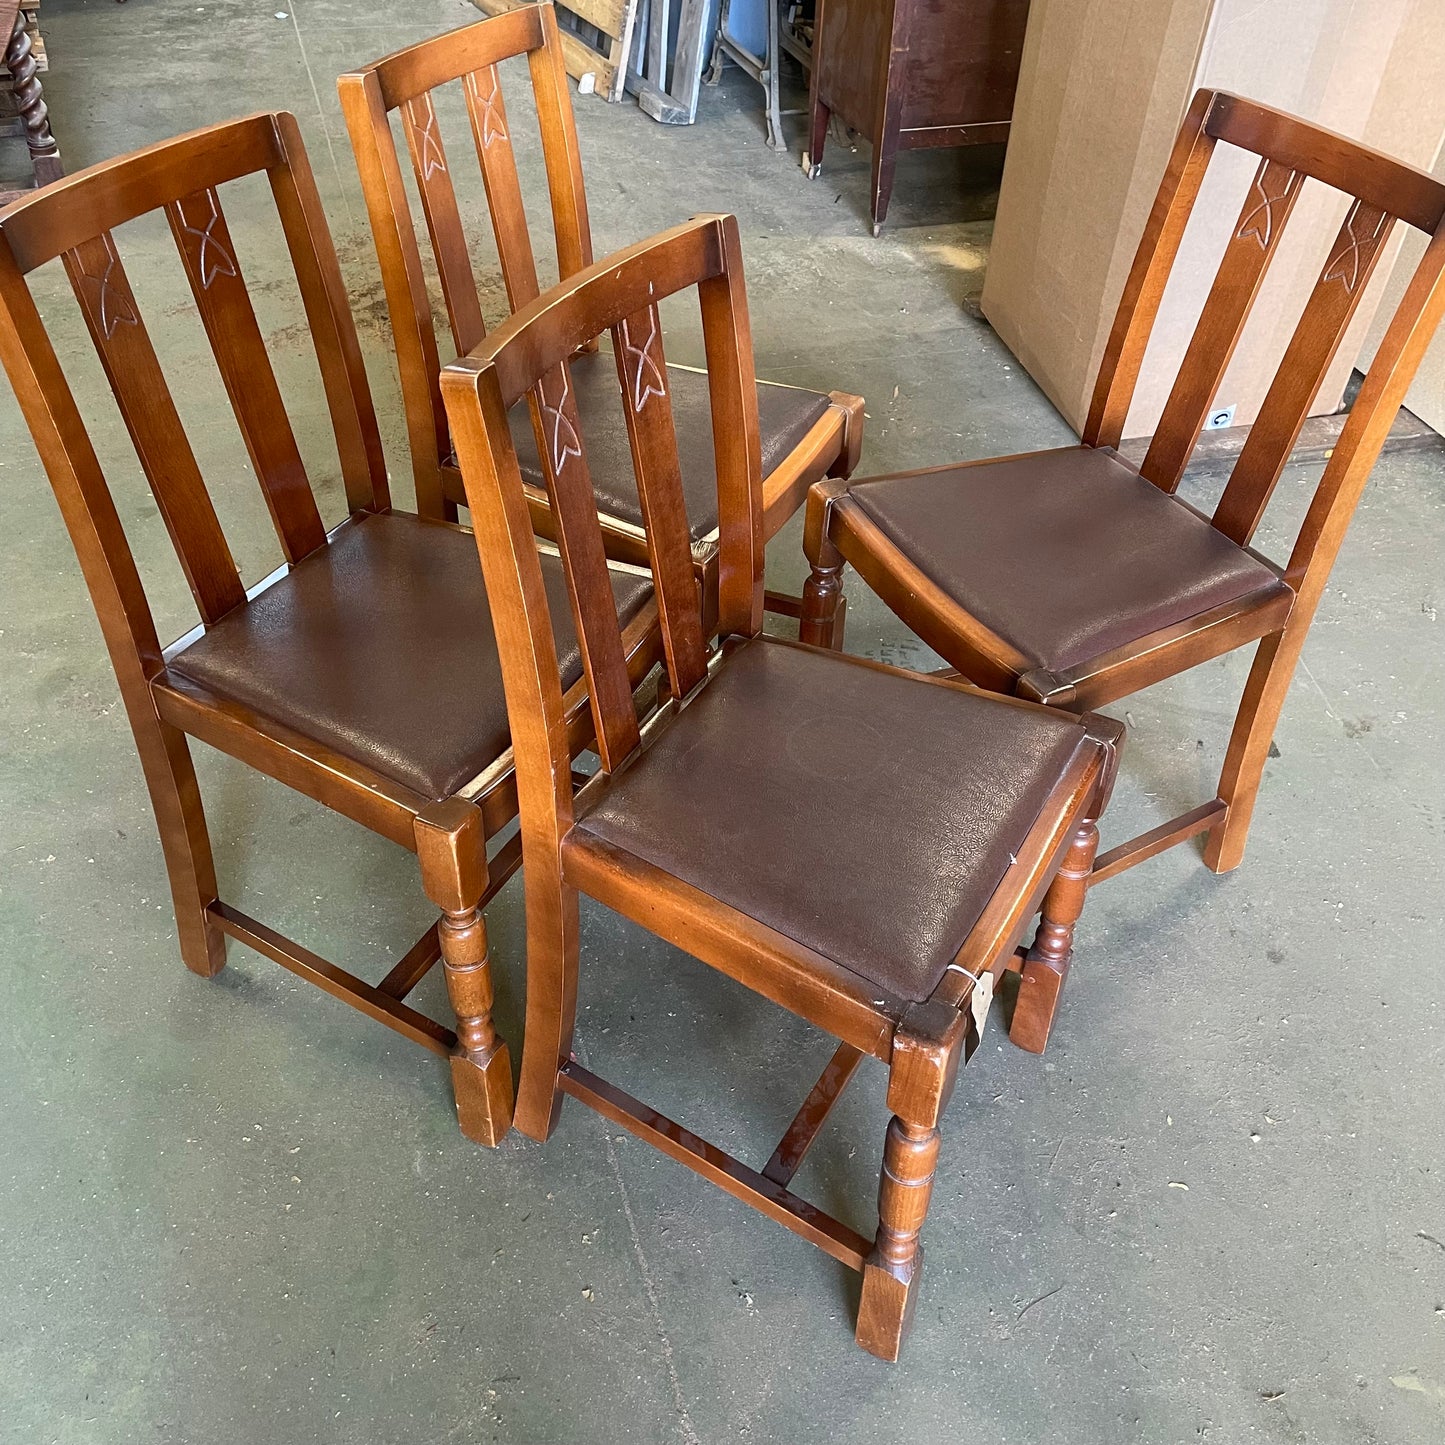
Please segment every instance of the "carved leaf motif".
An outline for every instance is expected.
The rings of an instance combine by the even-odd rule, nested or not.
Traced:
[[[657,335],[657,320],[655,311],[649,314],[649,333],[639,348],[632,343],[630,322],[623,324],[624,356],[631,381],[631,402],[635,413],[640,415],[649,399],[654,396],[661,398],[666,395],[666,384],[663,370],[650,352]]]
[[[424,92],[422,96],[411,104],[414,126],[418,111],[422,116],[418,129],[423,182],[438,171],[445,173],[447,168],[438,137],[435,132],[435,113],[430,92]]]
[[[140,324],[129,295],[110,280],[118,261],[110,233],[105,233],[102,239],[108,259],[103,275],[95,276],[82,268],[82,275],[96,287],[100,324],[104,338],[109,341],[118,325],[125,324],[135,326]]]
[[[1350,212],[1346,222],[1347,241],[1330,260],[1322,277],[1323,283],[1338,279],[1344,286],[1348,295],[1353,293],[1384,229],[1387,219],[1385,213],[1377,212],[1373,231],[1356,230],[1365,211],[1361,202],[1356,201]]]
[[[208,189],[205,193],[210,209],[210,216],[200,228],[191,225],[185,215],[185,201],[179,203],[183,231],[199,240],[198,261],[203,289],[208,290],[217,275],[236,277],[238,273],[234,259],[211,232],[221,216],[215,191]]]
[[[580,441],[575,430],[565,414],[564,408],[570,389],[567,370],[562,368],[562,393],[556,405],[547,402],[543,391],[543,414],[552,421],[551,445],[554,476],[560,476],[569,458],[582,458]]]
[[[481,132],[483,150],[488,149],[494,140],[508,140],[507,134],[498,109],[499,83],[495,67],[488,67],[489,89],[485,95],[481,92],[479,76],[482,72],[474,71],[468,74],[467,83],[472,96],[481,108],[482,115]]]
[[[1270,171],[1263,167],[1253,182],[1253,192],[1261,199],[1244,217],[1235,238],[1243,240],[1252,237],[1257,239],[1262,250],[1268,250],[1275,234],[1275,220],[1272,207],[1288,199],[1294,188],[1297,173],[1293,171],[1287,172],[1283,186],[1278,194],[1272,195],[1265,189],[1264,178]]]

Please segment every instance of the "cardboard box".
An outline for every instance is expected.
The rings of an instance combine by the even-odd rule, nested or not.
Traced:
[[[1445,182],[1445,136],[1441,136],[1439,111],[1445,103],[1445,6],[1423,6],[1413,20],[1408,46],[1400,46],[1396,61],[1411,72],[1422,70],[1438,78],[1434,89],[1418,95],[1414,107],[1394,106],[1396,133],[1377,142],[1381,147],[1423,166],[1430,166],[1437,178]],[[1389,320],[1426,247],[1426,237],[1411,230],[1397,245],[1398,254],[1391,269],[1385,257],[1380,269],[1389,273],[1381,290],[1378,305],[1357,362],[1364,369],[1374,357]],[[1406,397],[1405,405],[1437,432],[1445,433],[1445,330],[1441,330],[1426,355]],[[1440,140],[1432,157],[1420,153],[1432,134]],[[1391,77],[1387,77],[1383,91],[1391,90]]]
[[[1272,104],[1427,166],[1445,133],[1445,85],[1425,39],[1445,30],[1445,7],[1433,0],[1152,0],[1148,5],[1100,5],[1087,0],[1034,0],[982,305],[986,317],[1070,423],[1080,430],[1122,289],[1180,121],[1196,89],[1208,85]],[[1248,154],[1220,146],[1164,297],[1124,435],[1149,435],[1155,427],[1258,162]],[[1235,425],[1252,422],[1347,209],[1347,199],[1313,182],[1303,191],[1215,404],[1235,407]],[[1379,273],[1313,411],[1335,411],[1383,288]]]

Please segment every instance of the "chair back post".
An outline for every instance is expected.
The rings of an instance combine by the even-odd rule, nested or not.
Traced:
[[[1184,119],[1129,272],[1100,367],[1083,436],[1085,446],[1115,447],[1119,446],[1153,326],[1196,199],[1214,148],[1214,140],[1204,127],[1218,93],[1203,89],[1197,92]]]
[[[756,636],[762,629],[764,597],[764,537],[761,501],[761,447],[755,364],[738,227],[734,217],[721,217],[717,235],[722,251],[720,272],[699,284],[710,389],[712,425],[719,493],[718,600],[718,630],[723,635]]]
[[[1445,315],[1445,222],[1440,222],[1400,301],[1316,489],[1297,537],[1284,575],[1297,594],[1293,620],[1308,621],[1316,607],[1364,489],[1416,373]]]
[[[510,309],[517,310],[538,296],[539,284],[498,65],[514,56],[527,56],[541,136],[560,277],[563,281],[592,263],[591,238],[578,143],[555,14],[550,3],[519,8],[434,37],[338,78],[338,89],[360,176],[395,336],[419,508],[425,516],[445,514],[441,469],[452,450],[440,388],[441,359],[420,247],[389,116],[399,112],[446,308],[454,356],[471,352],[487,335],[476,280],[433,93],[447,84],[461,83]]]
[[[551,0],[538,6],[544,43],[528,55],[534,91],[536,97],[550,197],[560,279],[564,281],[592,264],[594,258],[579,145],[559,27]],[[531,297],[513,297],[514,306]]]
[[[440,393],[440,360],[421,255],[409,220],[410,210],[398,158],[391,137],[379,78],[374,70],[340,77],[338,88],[362,184],[363,194],[379,262],[398,362],[418,513],[438,519],[444,512],[440,469],[451,448]]]
[[[84,422],[27,284],[0,221],[0,357],[52,487],[94,605],[127,705],[144,695],[146,680],[161,668],[162,650],[139,570]],[[172,521],[161,508],[169,529]]]

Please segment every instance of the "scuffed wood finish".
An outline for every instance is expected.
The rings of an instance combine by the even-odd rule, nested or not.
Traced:
[[[650,861],[575,826],[748,647],[802,648],[803,644],[762,640],[764,501],[750,332],[736,220],[702,216],[589,267],[522,309],[441,378],[499,641],[510,712],[526,872],[528,948],[527,1026],[515,1120],[522,1132],[546,1140],[568,1094],[865,1275],[858,1342],[879,1356],[895,1360],[919,1290],[922,1230],[943,1113],[960,1064],[979,1041],[973,993],[1020,963],[1019,941],[1030,916],[1048,899],[1041,934],[1022,966],[1063,968],[1073,924],[1070,844],[1107,801],[1120,729],[1100,718],[1085,721],[1074,753],[952,968],[926,1003],[910,1002]],[[584,893],[838,1038],[841,1045],[764,1168],[757,1171],[598,1077],[572,1057],[579,965],[579,894]],[[567,396],[568,359],[581,339],[611,330],[646,521],[645,545],[657,582],[669,686],[655,710],[628,697],[617,657],[617,619],[601,573],[601,523],[587,503],[586,450]],[[601,769],[574,797],[553,635],[507,412],[540,385],[551,498],[595,709]],[[700,293],[712,410],[719,516],[713,610],[699,604],[671,417],[658,306],[692,288]],[[789,1182],[863,1057],[887,1064],[891,1113],[873,1242],[790,1192]],[[835,667],[907,675],[878,663],[834,658]],[[1030,1014],[1047,1030],[1057,989]],[[995,698],[997,708],[1031,707]]]
[[[486,846],[516,815],[516,786],[507,752],[453,798],[440,801],[418,794],[274,718],[259,714],[170,670],[168,660],[285,576],[290,564],[315,556],[346,530],[390,509],[384,460],[356,335],[316,188],[292,116],[275,112],[217,126],[90,168],[31,195],[0,216],[0,354],[59,504],[94,603],[143,766],[165,854],[183,960],[196,975],[212,977],[224,966],[226,938],[237,939],[403,1035],[451,1058],[461,1128],[472,1138],[495,1144],[510,1127],[512,1082],[508,1053],[491,1020],[492,984],[482,910],[521,863],[520,841],[503,844],[489,867]],[[221,901],[188,736],[197,738],[419,854],[424,888],[441,911],[440,921],[373,987]],[[123,222],[154,210],[165,213],[242,436],[230,473],[240,475],[248,458],[270,509],[285,564],[248,592],[238,572],[112,234]],[[164,650],[106,478],[30,290],[26,274],[58,257],[64,267],[196,603],[202,625]],[[331,534],[324,530],[226,223],[221,191],[228,182],[257,171],[267,176],[318,359],[350,514]],[[630,624],[620,643],[626,680],[638,683],[662,656],[651,606]],[[402,1001],[438,958],[443,962],[457,1028],[427,1018]],[[585,682],[559,696],[560,743],[568,763],[592,737]]]
[[[539,284],[498,65],[509,57],[527,56],[545,165],[560,282],[592,264],[592,243],[581,160],[563,57],[565,41],[551,4],[506,5],[491,18],[439,35],[339,77],[338,87],[378,253],[397,352],[419,512],[453,521],[465,497],[440,392],[440,365],[447,355],[466,355],[486,335],[468,241],[453,187],[455,152],[444,145],[434,97],[442,86],[461,85],[509,305],[515,312],[537,296]],[[773,537],[803,504],[808,487],[822,476],[848,476],[857,462],[863,423],[862,400],[833,392],[829,409],[764,481],[763,540]],[[421,251],[389,117],[399,113],[449,319],[451,345],[438,343]],[[602,514],[603,544],[608,557],[628,564],[650,565],[635,522]],[[557,541],[557,523],[545,488],[526,488],[535,532]],[[705,591],[717,586],[718,550],[710,543],[689,562]],[[528,397],[539,453],[546,458],[548,429],[539,396]],[[598,337],[579,336],[576,348],[594,350]]]
[[[1400,300],[1347,421],[1329,457],[1285,566],[1259,556],[1287,586],[1267,585],[1057,673],[1037,666],[919,569],[863,510],[845,484],[822,482],[810,494],[804,544],[813,572],[805,593],[804,638],[825,645],[832,639],[841,566],[849,563],[894,611],[958,672],[981,685],[1074,711],[1100,707],[1239,647],[1258,646],[1232,731],[1217,797],[1103,854],[1090,876],[1097,883],[1202,833],[1206,865],[1221,873],[1240,864],[1268,750],[1299,655],[1357,502],[1422,357],[1445,314],[1445,185],[1427,173],[1286,113],[1225,93],[1201,89],[1184,120],[1127,280],[1094,390],[1082,443],[1090,448],[1117,449],[1160,302],[1217,143],[1251,151],[1261,159],[1155,436],[1139,471],[1164,492],[1173,493],[1193,453],[1200,430],[1305,181],[1322,182],[1354,198],[1210,522],[1232,544],[1248,549],[1324,377],[1339,350],[1397,222],[1430,233],[1430,244]],[[1049,587],[1048,576],[1022,577],[1020,586]],[[989,616],[1007,616],[1008,599],[998,599]]]
[[[898,151],[918,148],[1004,142],[1008,138],[1030,0],[817,0],[809,99],[809,140],[802,167],[812,179],[820,174],[829,119],[836,117],[870,141],[873,147],[870,204],[873,234],[878,236],[889,209]]]

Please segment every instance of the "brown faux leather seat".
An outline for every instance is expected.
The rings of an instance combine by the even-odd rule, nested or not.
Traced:
[[[1288,591],[1277,574],[1176,499],[1148,482],[1111,449],[1075,448],[852,484],[849,495],[925,575],[1036,666],[1057,672],[1077,666],[1155,631],[1248,595]]]
[[[602,514],[642,528],[642,516],[614,356],[606,351],[575,356],[569,365],[597,507]],[[668,380],[690,532],[694,542],[706,538],[717,529],[717,490],[707,373],[669,365]],[[757,388],[764,479],[787,457],[829,409],[830,397],[797,387],[760,382]],[[546,490],[528,407],[523,403],[511,411],[512,436],[523,478],[531,487]]]
[[[620,774],[568,837],[567,849],[586,848],[589,838],[627,851],[848,969],[900,1000],[928,999],[959,951],[1076,752],[1088,744],[1081,719],[875,669],[852,658],[759,639],[742,646],[650,748]]]
[[[509,745],[508,719],[494,634],[474,540],[465,532],[407,515],[363,515],[254,599],[228,614],[170,662],[168,668],[432,799],[446,799],[493,762]],[[565,689],[582,671],[560,560],[544,551],[541,559]],[[647,576],[613,568],[613,587],[624,626],[652,594]]]

